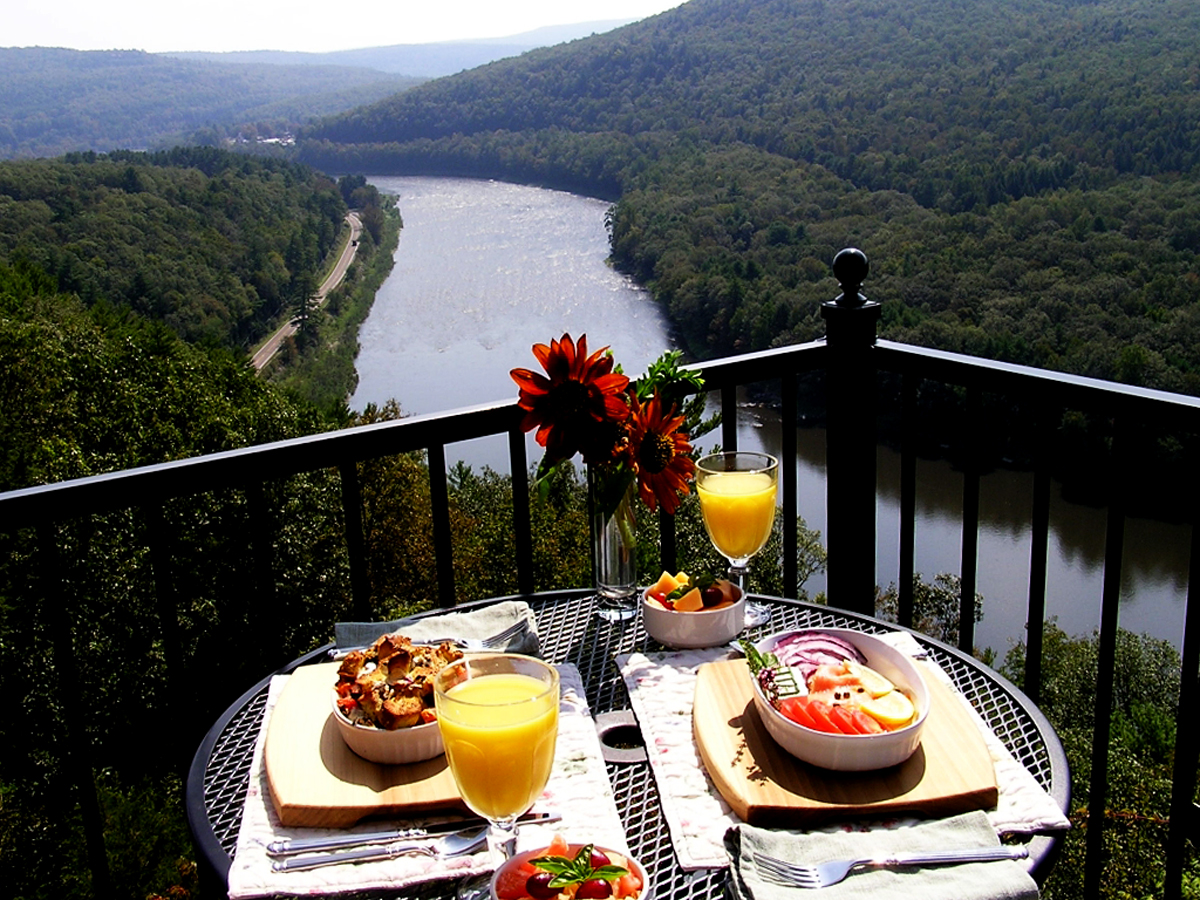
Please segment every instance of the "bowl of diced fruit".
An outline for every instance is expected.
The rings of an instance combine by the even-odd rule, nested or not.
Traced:
[[[754,704],[768,732],[789,754],[816,766],[839,771],[869,771],[899,765],[918,749],[931,706],[928,688],[913,659],[878,637],[847,629],[829,628],[778,633],[752,644],[744,642],[753,685]]]
[[[690,649],[717,646],[729,642],[744,629],[746,599],[739,587],[730,581],[705,575],[693,577],[683,572],[673,575],[664,571],[656,582],[642,593],[641,607],[644,625],[648,634],[662,645],[677,649]]]
[[[591,844],[568,843],[562,835],[556,835],[547,847],[516,854],[497,868],[490,882],[490,900],[608,900],[649,900],[650,890],[646,872],[638,861],[624,853]]]

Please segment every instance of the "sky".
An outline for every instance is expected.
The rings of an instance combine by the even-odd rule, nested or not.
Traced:
[[[297,3],[293,0],[206,0],[202,3],[183,3],[155,0],[16,0],[15,7],[8,5],[0,26],[0,47],[63,47],[82,50],[133,49],[151,52],[186,51],[283,50],[321,52],[379,46],[507,36],[546,26],[608,20],[645,18],[680,5],[683,0],[379,0],[357,0],[353,3]]]

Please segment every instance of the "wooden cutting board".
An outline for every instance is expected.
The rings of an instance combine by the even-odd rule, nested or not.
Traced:
[[[995,807],[998,796],[994,767],[980,731],[959,699],[931,673],[925,677],[931,697],[931,708],[918,750],[906,762],[885,770],[864,773],[832,772],[799,761],[784,750],[769,735],[754,705],[750,677],[744,659],[706,663],[698,671],[692,724],[700,755],[717,789],[743,821],[757,826],[806,827],[831,820],[861,816],[880,817],[904,813],[939,816]]]
[[[330,693],[337,679],[338,662],[300,667],[291,675],[279,695],[268,725],[264,751],[264,765],[272,800],[283,826],[346,827],[371,814],[417,815],[436,810],[466,811],[444,756],[409,765],[381,765],[364,760],[348,748],[333,722]]]

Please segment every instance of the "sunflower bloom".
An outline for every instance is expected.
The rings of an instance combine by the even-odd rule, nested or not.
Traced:
[[[627,376],[613,372],[614,363],[607,346],[589,355],[585,335],[581,335],[577,345],[567,333],[559,341],[533,345],[533,352],[546,374],[523,368],[512,368],[510,375],[519,387],[518,405],[526,412],[521,425],[524,431],[537,430],[536,440],[546,451],[546,462],[552,466],[581,452],[584,462],[601,462],[611,458],[611,424],[625,422],[630,413],[624,393],[630,381]],[[601,435],[609,435],[607,447]]]
[[[636,462],[639,495],[651,511],[656,510],[656,503],[660,502],[667,513],[674,513],[678,507],[681,495],[689,492],[688,482],[695,468],[687,435],[677,431],[684,421],[684,416],[676,416],[674,406],[664,413],[660,396],[656,393],[644,406],[633,397],[630,421],[630,449]]]

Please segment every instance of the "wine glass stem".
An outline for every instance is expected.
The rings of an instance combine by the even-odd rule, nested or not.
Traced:
[[[728,570],[728,577],[731,582],[741,589],[744,595],[748,590],[748,565],[741,565],[731,564]]]
[[[516,850],[518,829],[517,824],[517,817],[513,816],[502,820],[495,820],[491,821],[488,834],[489,854],[497,866],[516,854]]]

